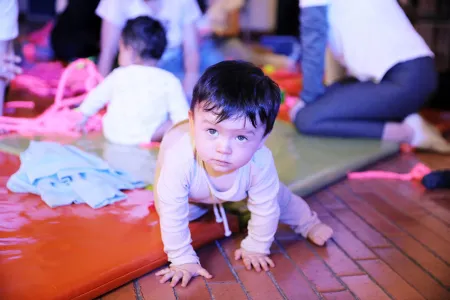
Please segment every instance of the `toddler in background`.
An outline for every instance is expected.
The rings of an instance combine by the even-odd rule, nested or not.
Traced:
[[[161,141],[164,134],[174,123],[187,119],[189,110],[186,98],[180,81],[172,74],[155,66],[163,54],[167,45],[166,32],[160,22],[147,16],[141,16],[127,22],[122,32],[119,48],[119,67],[112,72],[93,90],[87,96],[78,109],[84,116],[79,128],[83,128],[90,116],[94,115],[108,103],[107,111],[103,118],[103,132],[105,137],[109,142],[122,145],[137,145]]]
[[[273,127],[281,101],[281,94],[278,86],[258,68],[249,63],[234,61],[225,61],[208,68],[195,86],[189,114],[189,120],[176,125],[165,135],[160,148],[155,173],[154,187],[155,205],[160,217],[160,224],[163,243],[171,265],[155,274],[161,277],[161,283],[170,280],[173,287],[181,280],[181,285],[186,286],[192,277],[199,275],[208,278],[212,277],[200,264],[199,259],[192,246],[188,222],[200,217],[208,211],[208,204],[213,204],[217,222],[223,222],[225,235],[231,235],[222,203],[228,201],[240,201],[246,199],[251,216],[248,226],[248,234],[235,253],[235,260],[242,259],[247,269],[266,270],[275,265],[269,257],[270,250],[279,221],[289,225],[297,233],[319,246],[324,245],[334,232],[330,227],[322,223],[304,200],[290,191],[285,185],[280,182],[271,152],[264,144]]]

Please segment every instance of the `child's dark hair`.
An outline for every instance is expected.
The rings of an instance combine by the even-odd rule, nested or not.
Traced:
[[[280,107],[281,99],[281,93],[277,84],[263,73],[261,69],[248,62],[238,61],[223,61],[208,68],[199,80],[194,89],[191,105],[191,111],[194,112],[194,108],[202,102],[204,111],[212,111],[217,113],[217,123],[230,118],[247,117],[255,128],[258,120],[266,127],[264,136],[271,132]]]
[[[166,48],[167,44],[166,32],[162,24],[158,21],[147,16],[142,16],[128,20],[122,32],[122,40],[125,46],[131,46],[142,59],[154,59],[159,60],[162,56]]]

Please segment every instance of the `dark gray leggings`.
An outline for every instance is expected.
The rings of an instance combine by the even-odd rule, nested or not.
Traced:
[[[380,83],[352,81],[336,83],[327,88],[324,94],[301,109],[295,117],[294,124],[299,131],[304,134],[343,137],[381,138],[384,126],[388,122],[402,121],[408,115],[419,111],[435,90],[437,85],[437,74],[435,69],[434,60],[430,57],[424,57],[397,64],[388,71]]]

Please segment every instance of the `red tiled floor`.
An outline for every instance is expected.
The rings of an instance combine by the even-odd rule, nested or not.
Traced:
[[[159,277],[155,276],[156,271],[146,275],[137,280],[140,290],[142,297],[146,300],[157,300],[161,299],[168,300],[176,300],[175,294],[173,288],[171,288],[169,284],[163,284],[159,283]]]
[[[407,197],[413,201],[420,202],[420,206],[421,205],[429,210],[435,216],[440,220],[450,226],[450,207],[448,207],[449,203],[448,198],[448,194],[444,191],[437,191],[435,192],[429,192],[428,194],[415,197],[411,197],[407,195],[401,195]]]
[[[282,289],[285,295],[289,299],[319,299],[317,291],[313,289],[313,285],[306,279],[305,275],[300,272],[294,262],[289,259],[282,253],[277,253],[271,256],[276,266],[276,267],[271,270],[271,273],[281,289]]]
[[[361,299],[370,300],[381,300],[390,299],[388,295],[375,283],[366,275],[359,276],[353,276],[343,277],[342,280],[347,284],[349,288],[355,295]]]
[[[409,259],[398,250],[391,248],[386,248],[382,249],[376,249],[374,250],[380,257],[387,264],[398,274],[413,287],[423,296],[427,299],[450,299],[450,293],[430,276],[426,271]]]
[[[323,216],[328,216],[329,214],[321,204],[317,201],[310,201],[309,204],[311,209],[315,211],[319,217],[319,218]]]
[[[440,281],[445,285],[449,286],[450,269],[443,261],[438,258],[421,244],[411,237],[405,234],[399,235],[395,234],[392,236],[390,236],[390,240],[397,246],[404,251],[406,254],[419,263],[424,267]]]
[[[238,248],[242,239],[243,235],[238,235],[239,239],[229,239],[221,240],[220,243],[226,257],[232,266],[236,275],[239,279],[239,281],[245,288],[245,292],[251,297],[255,299],[284,299],[269,275],[265,271],[258,273],[254,271],[249,271],[244,268],[242,262],[234,260],[234,250]],[[272,298],[264,298],[266,297],[274,297]]]
[[[253,299],[261,299],[274,300],[283,299],[283,297],[272,280],[270,275],[266,272],[262,271],[262,272],[249,271],[244,268],[240,268],[236,270],[237,274],[249,295]]]
[[[241,286],[237,283],[220,283],[218,284],[214,283],[210,283],[209,286],[212,295],[215,300],[234,300],[247,299],[247,297]],[[162,299],[166,299],[164,298],[159,298]]]
[[[372,182],[371,186],[382,199],[393,206],[400,210],[404,213],[409,217],[413,218],[430,230],[441,237],[448,240],[446,241],[450,241],[450,230],[447,225],[436,217],[431,214],[427,209],[412,201],[406,197],[398,197],[397,192],[398,188],[391,182]]]
[[[374,260],[360,261],[360,265],[364,268],[371,277],[391,295],[396,299],[424,299],[417,291],[404,280],[394,271],[382,261],[377,259],[378,260]]]
[[[411,237],[393,237],[392,239],[399,248],[408,256],[419,264],[435,277],[438,280],[447,286],[450,286],[450,267],[432,253],[420,243],[410,238]]]
[[[192,280],[188,286],[183,288],[179,285],[178,285],[174,288],[175,290],[175,294],[179,300],[188,300],[193,299],[191,300],[202,299],[212,299],[206,282],[203,277],[197,277]]]
[[[424,192],[420,190],[414,185],[410,183],[406,182],[399,185],[397,191],[400,197],[405,198],[414,203],[425,209],[428,213],[447,225],[450,225],[450,209],[448,200],[448,193],[445,191],[436,191]]]
[[[430,230],[426,228],[415,219],[406,215],[401,211],[386,203],[379,195],[373,194],[364,194],[363,196],[366,202],[371,204],[375,209],[388,218],[394,223],[420,242],[425,245],[437,255],[448,263],[450,263],[450,243],[441,238]]]
[[[322,294],[325,300],[348,300],[355,299],[355,297],[348,291],[339,291],[341,292],[336,292],[324,293]]]
[[[448,225],[450,225],[450,203],[448,200],[448,191],[432,191],[424,192],[424,188],[417,182],[391,182],[387,181],[382,184],[388,185],[395,190],[399,198],[407,199],[411,202],[423,208],[432,215]],[[389,163],[389,162],[382,164],[386,170],[399,172],[398,169],[402,169],[407,172],[417,162],[422,161],[431,168],[441,169],[450,167],[450,157],[431,154],[419,154],[420,160],[417,157],[409,155],[405,155],[395,158],[395,164]],[[436,201],[435,196],[440,196],[442,201]]]
[[[134,288],[133,283],[129,283],[129,284],[123,286],[107,294],[102,297],[102,300],[123,300],[136,299],[135,289]]]
[[[340,222],[333,217],[323,217],[321,220],[332,227],[334,231],[333,240],[347,253],[349,257],[355,260],[366,259],[373,259],[377,256],[362,242],[352,233]]]
[[[339,201],[331,194],[326,190],[324,190],[320,192],[313,198],[315,198],[325,207],[330,210],[346,209],[346,205]]]
[[[348,185],[358,185],[358,182],[347,182],[339,183],[334,186],[330,187],[330,191],[343,202],[347,205],[347,209],[351,209],[355,213],[359,215],[368,224],[380,233],[386,237],[389,236],[406,235],[402,231],[385,217],[369,205],[369,204],[362,201],[354,194],[348,189]]]
[[[377,231],[371,227],[360,217],[353,212],[346,208],[333,211],[334,216],[352,231],[355,235],[359,239],[369,247],[389,247],[391,244]]]
[[[364,274],[358,267],[354,261],[332,240],[329,240],[326,247],[319,247],[311,246],[318,254],[328,265],[334,273],[338,276],[343,276],[360,275]]]
[[[231,265],[236,268],[237,267],[241,267],[243,266],[241,262],[242,261],[236,261],[234,258],[234,251],[240,247],[240,243],[244,236],[244,235],[240,234],[236,235],[232,238],[224,239],[219,242],[220,246],[223,250]]]
[[[292,241],[279,241],[282,246],[291,259],[296,262],[297,265],[305,275],[307,279],[313,283],[319,292],[323,292],[340,291],[344,289],[343,285],[338,280],[327,265],[320,259],[311,250],[306,244],[306,242]]]
[[[226,282],[227,283],[238,283],[230,268],[227,262],[223,257],[215,243],[209,245],[197,252],[204,268],[206,268],[210,273],[215,275],[212,279],[207,279],[208,283]]]

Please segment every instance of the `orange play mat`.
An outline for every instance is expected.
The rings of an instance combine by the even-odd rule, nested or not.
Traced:
[[[46,299],[92,299],[126,283],[166,263],[166,258],[161,240],[158,217],[151,203],[153,195],[151,191],[139,190],[130,192],[127,200],[96,210],[90,208],[86,205],[74,205],[51,209],[38,196],[27,194],[11,194],[5,188],[8,176],[18,169],[20,160],[16,156],[0,153],[0,296],[2,300]],[[198,247],[224,236],[223,225],[216,223],[214,217],[208,216],[190,225],[194,247]],[[229,215],[230,226],[234,232],[238,229],[237,220]]]

